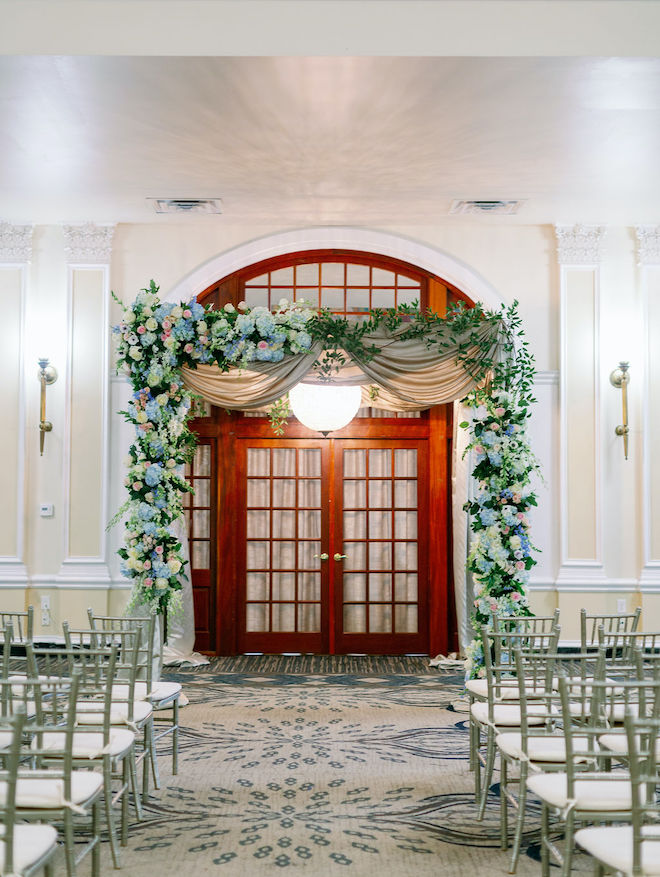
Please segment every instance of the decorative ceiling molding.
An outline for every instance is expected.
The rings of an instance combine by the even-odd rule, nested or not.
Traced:
[[[606,226],[590,226],[578,224],[572,226],[554,226],[557,240],[557,252],[559,265],[592,265],[600,263],[602,254],[601,245],[606,230]]]
[[[636,226],[635,230],[637,241],[638,265],[660,265],[660,225],[654,226]]]
[[[64,225],[63,229],[65,240],[65,254],[67,263],[80,264],[106,264],[110,263],[113,237],[115,229],[115,225],[96,225],[92,222],[79,225]]]
[[[30,262],[32,257],[32,245],[33,225],[12,225],[6,222],[0,222],[0,262],[4,263],[25,262]]]

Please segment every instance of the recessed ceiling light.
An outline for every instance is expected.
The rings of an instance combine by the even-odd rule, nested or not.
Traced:
[[[167,199],[161,198],[146,198],[153,205],[155,212],[163,214],[218,214],[222,213],[222,204],[221,199],[217,198],[191,199],[193,198],[171,198]]]
[[[448,215],[463,214],[486,214],[509,215],[517,213],[519,209],[526,201],[519,199],[517,200],[454,200],[451,205]]]

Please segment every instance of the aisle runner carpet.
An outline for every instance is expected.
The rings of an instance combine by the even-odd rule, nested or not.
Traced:
[[[180,774],[172,778],[166,746],[160,755],[162,789],[152,794],[144,822],[132,826],[128,847],[123,852],[124,873],[136,877],[171,874],[183,877],[270,875],[293,873],[395,877],[426,875],[458,877],[507,872],[507,856],[499,850],[497,801],[494,796],[483,823],[476,822],[471,777],[467,770],[467,734],[460,674],[428,670],[425,675],[306,675],[218,672],[218,664],[168,676],[182,682],[191,704],[181,711],[182,728]],[[540,874],[534,831],[539,825],[538,807],[529,806],[528,833],[518,872],[521,877]],[[104,866],[109,874],[113,869],[104,843]]]

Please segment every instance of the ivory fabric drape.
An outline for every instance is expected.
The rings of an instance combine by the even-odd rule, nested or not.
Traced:
[[[377,348],[377,353],[369,360],[354,356],[333,379],[333,383],[371,385],[377,389],[375,405],[395,411],[417,410],[463,398],[476,384],[475,378],[456,360],[459,344],[451,341],[446,326],[439,328],[433,337],[439,342],[428,346],[423,339],[400,337],[410,328],[405,323],[392,333],[381,327],[364,338],[365,345]],[[280,362],[254,362],[245,370],[232,369],[224,373],[215,365],[198,365],[196,369],[182,368],[184,386],[211,403],[228,409],[257,410],[277,400],[301,381],[312,383],[320,379],[310,371],[323,350],[319,344],[308,353],[289,355]],[[478,358],[481,349],[483,361],[493,358],[497,351],[498,339],[489,325],[485,324],[479,335],[480,344],[469,350],[470,356]]]
[[[473,587],[472,574],[467,568],[467,558],[470,548],[470,536],[469,517],[462,507],[471,495],[472,483],[471,473],[472,467],[471,452],[464,454],[469,438],[467,430],[460,428],[459,423],[469,419],[469,408],[460,402],[454,403],[453,429],[452,492],[453,575],[459,647],[462,654],[474,637],[471,621],[473,598]]]

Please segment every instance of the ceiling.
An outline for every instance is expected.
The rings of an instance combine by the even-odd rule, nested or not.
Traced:
[[[167,222],[409,225],[445,222],[640,224],[660,221],[660,58],[628,57],[121,57],[70,55],[0,55],[0,220],[15,222]],[[157,216],[147,197],[191,198],[218,197],[224,202],[222,216]],[[453,199],[525,199],[517,216],[447,217]]]

